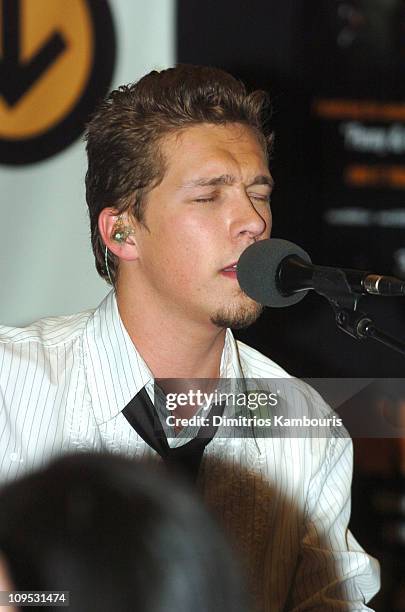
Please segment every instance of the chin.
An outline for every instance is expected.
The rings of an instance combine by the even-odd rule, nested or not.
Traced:
[[[211,322],[218,327],[222,328],[243,329],[253,324],[260,316],[263,311],[264,307],[258,303],[247,297],[248,301],[243,304],[227,306],[217,311],[211,318]]]

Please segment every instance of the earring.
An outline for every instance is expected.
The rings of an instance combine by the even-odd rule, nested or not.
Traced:
[[[124,223],[122,215],[119,215],[113,227],[111,238],[118,243],[122,243],[126,241],[129,236],[134,234],[133,228],[129,225]]]

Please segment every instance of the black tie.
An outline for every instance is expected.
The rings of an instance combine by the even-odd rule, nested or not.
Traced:
[[[195,482],[197,478],[203,454],[206,447],[215,435],[218,427],[213,425],[213,416],[223,415],[224,404],[214,404],[207,418],[209,424],[199,429],[196,437],[181,446],[170,448],[163,428],[155,408],[144,386],[133,399],[132,398],[122,412],[126,419],[147,444],[158,453],[169,468],[179,470],[185,474]]]

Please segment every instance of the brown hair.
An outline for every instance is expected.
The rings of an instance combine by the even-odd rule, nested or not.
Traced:
[[[160,72],[152,71],[136,83],[122,86],[115,90],[101,103],[88,126],[86,136],[87,144],[88,166],[86,177],[86,196],[90,217],[92,245],[98,272],[109,283],[105,262],[105,246],[98,229],[98,216],[105,207],[111,206],[121,213],[128,212],[142,222],[144,207],[144,195],[162,181],[166,169],[165,160],[159,148],[159,143],[164,136],[199,123],[224,124],[229,122],[249,125],[256,133],[266,153],[271,146],[272,136],[268,123],[269,113],[269,98],[266,92],[258,90],[248,94],[243,83],[221,69],[189,65],[180,65]],[[112,281],[117,280],[118,258],[108,251],[108,264]]]

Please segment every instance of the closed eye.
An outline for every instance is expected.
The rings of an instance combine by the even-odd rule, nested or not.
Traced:
[[[249,198],[256,200],[268,203],[270,203],[270,197],[269,195],[261,196],[253,194],[250,194]]]
[[[256,200],[261,202],[270,203],[270,194],[265,195],[253,194],[249,194],[249,198],[253,199],[251,200]],[[215,195],[213,195],[209,197],[201,197],[194,199],[195,202],[202,203],[207,203],[215,201],[218,197]]]

